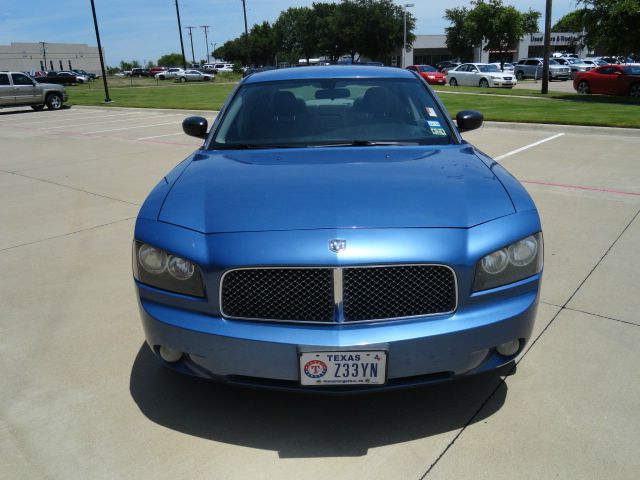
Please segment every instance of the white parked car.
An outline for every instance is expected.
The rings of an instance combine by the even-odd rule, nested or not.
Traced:
[[[185,72],[182,68],[173,67],[175,68],[169,68],[168,70],[160,72],[154,75],[154,78],[158,80],[173,79],[174,79]]]
[[[493,65],[497,66],[497,67],[499,71],[503,71],[506,73],[513,73],[514,69],[514,67],[513,63],[507,62],[506,61],[503,65],[503,69],[501,69],[501,65],[500,62],[494,62],[490,64]]]
[[[203,81],[210,81],[213,79],[213,75],[203,73],[197,70],[192,70],[188,69],[176,76],[175,79],[176,82],[180,82]]]
[[[513,73],[507,72],[501,72],[498,66],[492,64],[478,63],[466,63],[447,71],[447,82],[452,86],[465,86],[494,87],[501,87],[512,88],[518,83]]]
[[[218,72],[233,72],[233,69],[234,65],[229,63],[217,63],[214,65],[214,69]]]

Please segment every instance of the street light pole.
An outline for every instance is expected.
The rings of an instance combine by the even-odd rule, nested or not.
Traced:
[[[179,11],[178,0],[175,0],[175,2],[177,17],[178,27],[180,39],[181,49],[183,64],[183,68],[186,69],[186,60],[183,41],[182,30]]]
[[[541,93],[546,94],[548,93],[549,83],[549,65],[551,34],[551,24],[552,4],[552,0],[546,0],[545,21],[544,44],[543,73]]]
[[[406,23],[407,8],[415,7],[414,6],[414,4],[404,4],[404,29],[403,42],[401,62],[401,67],[404,68],[406,67],[405,62],[406,62],[405,58],[407,47],[407,21]]]
[[[215,53],[217,42],[209,44],[212,46],[212,59],[214,63],[216,62],[216,58]]]
[[[206,63],[209,64],[209,52],[208,47],[209,49],[208,36],[208,29],[211,27],[207,25],[202,25],[204,26],[199,26],[204,29],[205,37],[206,57]]]
[[[243,7],[244,22],[245,34],[245,41],[247,53],[247,59],[248,59],[247,63],[250,64],[250,55],[249,46],[248,27],[247,22],[246,7],[245,0],[241,0]]]
[[[97,42],[98,50],[100,61],[104,88],[105,94],[105,103],[112,103],[109,95],[106,74],[104,63],[100,38],[95,7],[94,0],[91,0],[91,5],[94,24]]]

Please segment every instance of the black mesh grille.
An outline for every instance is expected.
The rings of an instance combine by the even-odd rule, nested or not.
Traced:
[[[252,319],[328,322],[339,321],[335,317],[333,289],[333,270],[329,268],[269,268],[265,269],[247,269],[231,271],[224,277],[221,293],[222,310],[225,316]],[[454,273],[449,268],[442,266],[415,265],[405,266],[350,268],[343,269],[343,297],[344,321],[349,322],[425,315],[450,312],[456,308],[456,286]]]
[[[442,266],[394,266],[390,267],[344,269],[344,311],[345,321],[356,321],[414,316],[450,312],[456,308],[456,290],[454,276],[450,269]]]
[[[222,287],[222,310],[226,316],[244,318],[330,322],[334,321],[333,308],[333,273],[331,269],[249,269],[232,271],[225,276]]]

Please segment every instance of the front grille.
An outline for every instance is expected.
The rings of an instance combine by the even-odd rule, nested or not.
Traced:
[[[450,268],[439,265],[404,265],[400,266],[358,267],[337,269],[329,268],[262,268],[233,270],[223,276],[220,294],[222,314],[227,317],[245,319],[310,322],[352,322],[421,316],[454,312],[457,300],[455,273]]]
[[[504,80],[508,80],[506,81],[512,80],[512,77],[504,77]]]
[[[270,268],[266,269],[245,269],[232,271],[224,276],[221,289],[221,307],[224,315],[237,318],[330,322],[334,319],[333,282],[333,273],[331,269],[297,269]]]

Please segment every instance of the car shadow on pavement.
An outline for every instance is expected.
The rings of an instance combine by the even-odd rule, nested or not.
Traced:
[[[246,447],[277,451],[282,458],[365,456],[370,448],[410,441],[460,429],[471,421],[475,423],[489,417],[503,405],[507,394],[507,387],[500,377],[508,370],[503,369],[494,373],[478,375],[456,381],[414,389],[354,395],[316,395],[229,386],[180,374],[166,368],[154,357],[147,345],[143,344],[133,364],[130,380],[130,393],[143,414],[153,422],[177,431],[203,438]],[[476,415],[494,389],[492,400]]]

